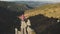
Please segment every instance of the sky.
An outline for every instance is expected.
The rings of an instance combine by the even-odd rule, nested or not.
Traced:
[[[49,1],[56,2],[60,2],[60,0],[0,0],[1,1]]]

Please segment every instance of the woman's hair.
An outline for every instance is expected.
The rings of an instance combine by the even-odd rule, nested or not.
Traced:
[[[24,21],[27,22],[28,18],[25,18]]]
[[[20,15],[24,14],[24,11],[21,11],[17,13],[18,16],[22,16]]]

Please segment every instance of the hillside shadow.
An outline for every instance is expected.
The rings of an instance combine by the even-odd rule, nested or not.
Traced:
[[[16,34],[14,33],[14,29],[17,25],[16,26],[17,22],[16,24],[17,19],[16,15],[17,17],[17,12],[15,11],[10,10],[3,7],[0,7],[0,34]]]
[[[57,22],[58,19],[56,18],[51,18],[53,17],[50,18],[45,16],[41,14],[39,15],[37,15],[29,18],[31,22],[32,26],[30,27],[35,30],[36,34],[55,34],[60,33],[59,31],[60,29],[59,25],[60,27],[60,23]]]

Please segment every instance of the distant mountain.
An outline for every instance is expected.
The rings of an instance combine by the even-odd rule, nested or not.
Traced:
[[[34,8],[32,7],[31,7],[26,4],[18,4],[15,2],[4,2],[0,1],[0,7],[2,7],[16,11],[24,10],[28,10]]]
[[[14,11],[19,10],[17,11],[23,10],[27,10],[35,8],[39,6],[47,4],[51,4],[52,2],[43,1],[45,2],[34,1],[21,1],[9,2],[1,2],[0,0],[0,7],[3,7],[8,8],[12,10],[16,10]]]
[[[26,4],[30,6],[31,7],[36,7],[46,4],[54,3],[53,2],[43,1],[42,2],[38,1],[37,1],[16,1],[17,4]]]

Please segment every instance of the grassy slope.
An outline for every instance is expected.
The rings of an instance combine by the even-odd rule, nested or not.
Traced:
[[[51,17],[56,18],[60,18],[60,3],[55,3],[57,4],[49,4],[36,8],[31,10],[27,10],[25,13],[25,15],[28,14],[27,18],[28,17],[35,16],[36,15],[43,14],[43,15],[48,17],[51,18]]]

